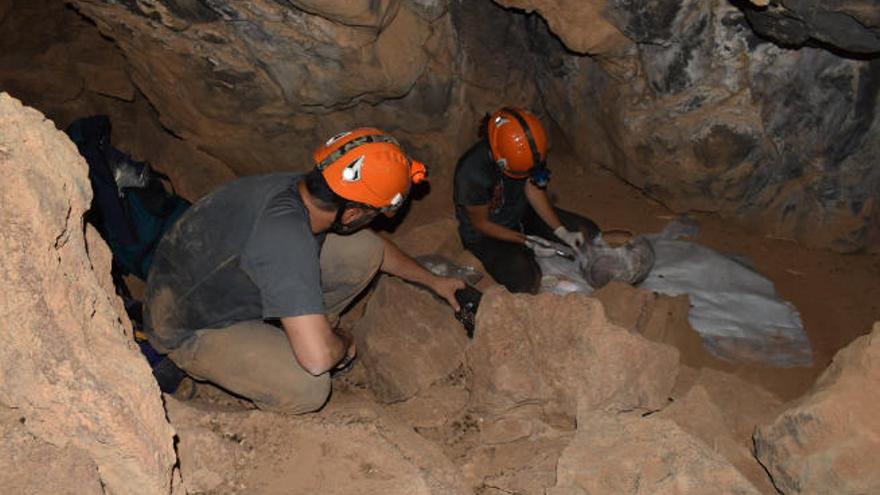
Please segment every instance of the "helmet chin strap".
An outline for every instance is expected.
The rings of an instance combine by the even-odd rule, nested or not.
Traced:
[[[347,224],[343,223],[342,218],[345,212],[352,205],[346,205],[337,209],[336,217],[328,230],[333,233],[340,235],[349,235],[359,230],[372,222],[375,218],[375,214],[368,213],[362,216],[362,217]]]

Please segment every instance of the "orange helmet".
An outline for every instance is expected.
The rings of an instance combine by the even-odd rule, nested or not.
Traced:
[[[419,183],[426,179],[427,169],[423,163],[412,160],[404,153],[399,144],[391,135],[374,128],[358,128],[353,130],[341,133],[331,138],[314,151],[313,158],[317,168],[322,174],[331,190],[339,196],[353,203],[379,210],[391,216],[404,201],[412,183]]]
[[[487,133],[493,159],[499,164],[506,175],[516,178],[525,178],[534,167],[543,166],[546,156],[548,142],[546,132],[537,117],[530,112],[520,108],[504,108],[492,114],[489,119]]]

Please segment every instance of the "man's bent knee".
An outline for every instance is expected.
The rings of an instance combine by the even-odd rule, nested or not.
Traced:
[[[287,414],[301,414],[319,410],[328,400],[331,389],[331,380],[328,372],[318,376],[292,383],[273,392],[270,397],[254,398],[254,403],[261,409]]]

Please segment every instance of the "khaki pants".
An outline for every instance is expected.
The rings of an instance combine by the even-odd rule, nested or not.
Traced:
[[[240,322],[224,328],[199,330],[180,347],[172,351],[169,356],[176,364],[195,378],[210,381],[232,392],[252,400],[259,408],[294,414],[318,410],[326,401],[330,392],[330,380],[328,372],[315,377],[301,367],[295,357],[284,331],[259,320]],[[348,236],[327,235],[320,254],[322,288],[329,321],[334,325],[338,322],[339,315],[358,294],[365,289],[377,272],[383,260],[384,244],[376,234],[367,229]]]

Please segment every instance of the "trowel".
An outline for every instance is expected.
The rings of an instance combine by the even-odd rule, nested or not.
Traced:
[[[533,235],[526,235],[527,239],[543,247],[554,249],[555,255],[572,261],[577,261],[578,257],[574,249],[568,246],[553,242],[541,237]]]
[[[479,290],[468,284],[462,289],[456,290],[455,295],[461,309],[455,313],[455,317],[464,327],[469,338],[473,339],[474,336],[476,315],[482,294]]]

